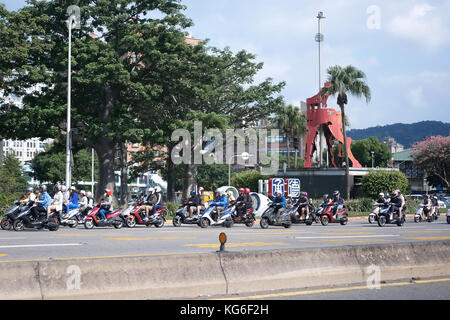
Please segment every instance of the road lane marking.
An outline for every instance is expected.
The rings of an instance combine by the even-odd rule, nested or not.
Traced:
[[[28,238],[22,238],[16,237],[18,238],[0,238],[0,240],[23,240]]]
[[[287,245],[286,243],[276,242],[272,243],[258,242],[251,242],[247,243],[228,243],[227,242],[226,247],[232,248],[230,247],[237,247],[258,246],[270,246]],[[218,243],[212,244],[203,244],[199,243],[201,244],[186,244],[183,246],[188,247],[211,248],[216,248],[220,246]]]
[[[0,254],[0,257],[4,257],[9,255],[8,254]]]
[[[419,230],[403,231],[399,231],[399,233],[442,233],[444,231],[448,231],[446,232],[450,231],[450,229],[445,230],[441,229],[439,230]]]
[[[332,238],[339,239],[345,239],[364,238],[370,238],[389,237],[399,237],[399,235],[356,235],[354,236],[322,236],[302,237],[296,237],[296,239],[301,239],[299,240],[306,239],[328,239]]]
[[[169,236],[165,236],[163,237],[151,237],[133,238],[117,238],[107,239],[109,240],[128,241],[134,241],[153,240],[169,240],[188,239],[195,239],[195,237],[183,237]]]
[[[343,232],[341,233],[318,233],[322,235],[327,235],[331,236],[338,235],[338,236],[343,235],[373,235],[377,233],[361,232]]]
[[[19,248],[38,247],[49,247],[68,246],[76,246],[85,245],[82,243],[64,243],[62,244],[39,244],[21,245],[10,245],[0,246],[0,248]]]
[[[374,242],[390,242],[393,240],[377,239],[365,239],[367,240],[361,239],[357,239],[353,240],[349,240],[345,242],[357,243]],[[343,242],[343,240],[341,239],[324,239],[320,241],[323,242]]]
[[[400,239],[415,240],[450,240],[450,236],[437,236],[433,237],[403,237]]]
[[[360,286],[346,287],[327,289],[322,289],[299,291],[289,292],[268,294],[264,294],[241,297],[213,299],[211,300],[241,300],[260,299],[282,297],[295,296],[317,294],[328,293],[348,291],[363,290],[370,290],[367,286]],[[405,286],[417,284],[435,283],[442,282],[450,282],[450,278],[441,278],[443,279],[423,280],[418,280],[411,282],[401,282],[385,284],[380,284],[381,287],[388,287]]]

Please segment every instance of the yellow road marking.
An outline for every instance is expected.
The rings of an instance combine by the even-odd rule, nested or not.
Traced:
[[[122,255],[99,256],[83,257],[78,257],[56,258],[51,259],[53,260],[59,261],[72,260],[76,260],[99,259],[121,258],[144,257],[163,256],[178,255],[201,254],[205,252],[175,252],[173,253],[166,253],[144,254]],[[34,259],[12,260],[3,260],[5,261],[0,260],[0,263],[25,262],[38,262],[49,261],[49,258],[41,258],[39,259]]]
[[[400,239],[417,240],[450,240],[450,236],[436,236],[434,237],[406,237]]]
[[[111,240],[130,241],[153,240],[167,240],[186,239],[195,239],[195,237],[185,237],[169,236],[165,236],[163,237],[152,237],[134,238],[112,238]]]
[[[247,297],[230,298],[212,299],[213,300],[239,300],[260,299],[291,296],[317,294],[348,291],[361,290],[369,290],[367,286],[355,286],[351,287],[347,287],[327,289],[321,289],[301,291],[290,292],[267,294],[247,296]],[[387,287],[404,286],[416,284],[434,283],[441,282],[449,282],[450,278],[441,278],[443,279],[423,280],[417,280],[413,282],[401,282],[385,284],[380,284],[381,287]]]
[[[283,245],[287,245],[286,243],[276,242],[272,243],[260,242],[250,242],[248,243],[234,243],[226,244],[226,247],[238,247],[257,246],[272,246]],[[217,244],[185,244],[184,246],[190,247],[209,248],[216,248],[220,245],[216,243]]]
[[[399,233],[442,233],[447,231],[441,230],[410,230],[408,231],[399,231]]]
[[[0,257],[8,256],[8,254],[0,254]]]

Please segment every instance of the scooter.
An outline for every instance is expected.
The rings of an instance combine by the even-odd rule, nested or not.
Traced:
[[[281,205],[276,203],[271,203],[261,216],[260,225],[262,229],[266,229],[270,226],[283,226],[286,228],[290,228],[292,225],[292,223],[289,211],[286,210],[280,214],[280,215],[277,220],[277,218],[276,209],[280,210]]]
[[[106,220],[100,219],[98,218],[98,214],[101,207],[100,201],[89,213],[87,217],[85,218],[84,225],[86,229],[91,229],[95,226],[96,227],[106,227],[113,226],[117,229],[121,229],[123,225],[123,221],[120,215],[123,210],[117,210],[106,214]]]
[[[401,218],[398,217],[398,213],[393,213],[392,218],[391,215],[391,210],[392,204],[388,204],[390,205],[386,207],[388,208],[384,208],[380,211],[378,221],[378,225],[381,227],[385,226],[385,224],[395,224],[398,226],[402,226],[405,222],[405,216],[403,213]]]
[[[239,215],[237,210],[236,210],[232,213],[232,217],[233,223],[242,224],[242,223],[246,225],[248,227],[252,227],[256,220],[253,207],[246,210],[246,211],[243,215]],[[233,203],[236,204],[236,202]]]
[[[137,225],[144,225],[148,227],[152,225],[158,228],[164,227],[165,219],[163,213],[163,207],[158,208],[157,210],[153,209],[153,213],[149,216],[148,220],[144,220],[145,214],[145,209],[143,206],[144,201],[139,201],[131,212],[126,218],[125,222],[128,227],[131,228],[135,227]]]
[[[200,216],[195,212],[192,217],[189,217],[188,214],[189,202],[185,201],[177,210],[174,217],[173,218],[173,226],[175,227],[179,227],[183,224],[195,224],[199,225],[199,223],[201,215]]]
[[[309,209],[309,214],[303,219],[299,219],[302,217],[301,216],[298,212],[298,206],[294,206],[294,207],[288,209],[289,214],[290,212],[291,222],[294,224],[298,224],[305,223],[305,225],[312,225],[313,222],[317,222],[315,223],[321,222],[316,214],[317,210],[312,203],[313,202],[310,202]]]
[[[47,229],[51,231],[57,231],[59,228],[59,218],[60,212],[55,211],[51,212],[48,218],[45,212],[41,213],[40,216],[35,219],[31,213],[32,206],[30,206],[25,210],[21,211],[13,223],[13,229],[16,231],[22,231],[26,228],[41,229]]]
[[[347,225],[348,221],[348,211],[346,206],[344,204],[343,208],[334,215],[333,214],[332,210],[334,205],[336,205],[332,202],[331,202],[326,205],[322,212],[317,213],[320,219],[320,221],[323,226],[327,226],[330,223],[339,223],[342,225]]]
[[[83,223],[85,218],[86,217],[82,217],[81,212],[79,208],[77,208],[69,211],[68,216],[64,215],[61,217],[60,224],[63,226],[68,226],[71,228],[75,228],[77,227],[79,223]]]
[[[235,208],[235,204],[223,210],[217,220],[213,219],[211,215],[219,215],[219,213],[216,206],[210,205],[202,214],[199,220],[199,226],[202,228],[206,228],[209,226],[218,226],[216,225],[224,226],[228,228],[232,227],[234,223],[232,217],[233,212],[234,214]]]
[[[373,206],[368,218],[368,222],[371,224],[378,221],[380,213],[380,212],[384,210],[385,211],[390,208],[389,202],[379,203],[380,202],[375,202],[373,205]]]
[[[431,207],[426,215],[425,212],[424,208],[427,207],[427,206],[423,204],[419,204],[419,206],[417,210],[416,211],[414,218],[414,222],[417,223],[424,221],[430,222],[430,223],[437,219],[437,216],[436,211],[434,207]]]
[[[6,230],[10,230],[12,227],[12,225],[17,216],[21,211],[20,205],[20,201],[16,200],[14,203],[13,207],[7,211],[4,215],[3,219],[1,221],[0,225],[1,229]]]

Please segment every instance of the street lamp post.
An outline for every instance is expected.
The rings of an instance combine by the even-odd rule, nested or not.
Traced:
[[[374,151],[371,151],[372,164],[372,168],[374,168]]]
[[[318,22],[318,33],[317,33],[315,38],[316,42],[318,42],[319,74],[319,94],[322,87],[321,66],[321,42],[323,42],[324,38],[323,34],[321,32],[321,19],[325,19],[323,12],[320,11],[317,16]],[[323,158],[322,160],[324,146],[323,145],[323,129],[321,125],[319,128],[319,166],[322,167],[323,163]],[[322,104],[320,104],[319,108],[322,108]]]
[[[231,186],[231,160],[236,157],[241,157],[244,161],[248,160],[250,156],[247,152],[243,152],[242,154],[237,155],[233,155],[233,156],[229,158],[228,163],[228,186]]]

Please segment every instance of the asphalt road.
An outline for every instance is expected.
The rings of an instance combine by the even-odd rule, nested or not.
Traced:
[[[338,224],[331,224],[325,227],[320,224],[309,226],[303,224],[295,225],[288,229],[281,227],[270,227],[264,231],[257,223],[251,229],[243,225],[236,225],[232,228],[214,227],[203,229],[195,225],[184,225],[177,229],[169,222],[162,228],[138,226],[132,229],[125,227],[121,229],[107,228],[96,228],[87,231],[82,225],[75,229],[64,227],[55,232],[51,232],[47,230],[26,230],[21,232],[0,230],[0,263],[34,260],[90,258],[120,257],[150,255],[166,255],[214,252],[219,248],[218,235],[222,232],[226,232],[228,240],[226,246],[226,251],[265,250],[296,248],[337,246],[441,240],[450,239],[450,226],[441,215],[440,219],[432,223],[414,223],[412,219],[408,218],[404,226],[388,225],[382,228],[375,224],[370,224],[365,220],[351,220],[345,227]]]

